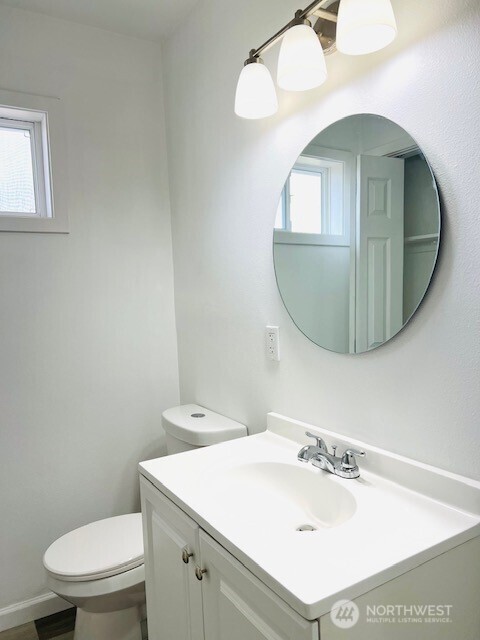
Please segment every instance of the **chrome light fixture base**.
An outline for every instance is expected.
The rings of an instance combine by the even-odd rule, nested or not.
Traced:
[[[324,9],[319,9],[312,14],[312,17],[316,17],[317,19],[313,25],[314,30],[317,34],[320,40],[323,49],[326,56],[333,54],[337,51],[336,45],[337,19],[340,0],[336,0],[331,4],[329,5],[328,10]]]
[[[325,33],[327,34],[327,26],[323,27],[323,23],[329,21],[336,24],[339,4],[339,0],[318,0],[309,5],[306,9],[296,11],[294,18],[266,41],[259,47],[250,51],[249,56],[251,58],[258,57],[274,46],[285,34],[291,27],[301,24],[306,24],[310,25],[309,17],[316,17],[323,22],[318,27],[320,29],[325,28]],[[330,35],[327,35],[327,40],[330,40]]]

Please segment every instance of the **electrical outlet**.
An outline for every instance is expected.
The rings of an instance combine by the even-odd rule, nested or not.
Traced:
[[[280,361],[280,354],[279,331],[279,326],[266,326],[266,347],[267,357],[272,360],[276,361]]]

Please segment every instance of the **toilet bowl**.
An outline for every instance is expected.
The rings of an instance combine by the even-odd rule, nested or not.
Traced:
[[[73,640],[142,640],[140,623],[145,607],[145,584],[144,555],[141,514],[135,513],[104,519],[87,525],[68,533],[57,540],[46,550],[44,557],[44,564],[47,574],[47,585],[55,593],[77,607],[77,616]],[[162,422],[166,434],[167,454],[173,454],[215,444],[247,435],[247,430],[245,426],[200,406],[192,404],[170,408],[163,413]]]
[[[141,629],[140,625],[145,603],[145,579],[141,514],[135,513],[110,518],[92,523],[68,533],[57,540],[48,548],[44,556],[44,564],[47,574],[47,585],[55,593],[77,607],[77,615],[74,640],[141,640]]]

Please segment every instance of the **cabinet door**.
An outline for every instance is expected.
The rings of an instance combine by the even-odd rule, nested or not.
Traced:
[[[202,580],[205,634],[206,640],[318,640],[318,623],[305,620],[269,589],[203,531],[200,531],[200,542],[202,566],[206,571]]]
[[[201,584],[195,577],[195,566],[199,561],[199,526],[166,498],[145,479],[141,477],[141,487],[145,558],[147,609],[149,640],[204,640]],[[192,554],[185,563],[183,556],[185,551]]]

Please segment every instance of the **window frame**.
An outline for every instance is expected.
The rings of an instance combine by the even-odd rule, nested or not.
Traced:
[[[293,232],[291,228],[291,207],[290,178],[293,173],[302,174],[312,174],[320,177],[321,187],[321,200],[320,223],[321,229],[323,230],[329,222],[329,169],[324,167],[317,167],[301,162],[295,164],[290,173],[284,188],[283,205],[284,231],[298,234],[302,232]],[[319,234],[305,234],[308,235],[325,235],[323,231]]]
[[[279,244],[293,244],[339,246],[350,246],[352,241],[350,230],[351,228],[352,208],[354,200],[354,194],[351,187],[355,161],[352,153],[345,151],[320,147],[316,145],[309,145],[296,162],[292,170],[309,171],[317,174],[321,172],[325,178],[322,182],[322,195],[321,228],[324,232],[316,234],[292,232],[291,228],[285,227],[288,222],[288,217],[286,213],[289,207],[288,194],[290,172],[281,195],[283,206],[282,218],[284,223],[284,229],[274,228],[274,243]],[[330,205],[332,196],[331,185],[332,174],[328,164],[342,164],[342,185],[343,211],[342,222],[343,234],[332,234],[331,209]]]
[[[11,117],[0,116],[0,129],[11,129],[28,131],[30,134],[30,146],[34,194],[35,212],[15,211],[4,211],[0,210],[0,217],[16,217],[20,218],[25,217],[51,217],[51,199],[47,199],[47,193],[50,187],[48,178],[45,174],[42,133],[42,124],[40,120],[33,120],[32,116],[28,120]]]
[[[0,90],[0,127],[30,130],[35,203],[35,213],[25,212],[0,212],[0,231],[54,233],[68,233],[67,189],[68,177],[66,166],[67,159],[62,107],[59,99],[15,92]],[[53,174],[55,174],[55,190],[53,186]],[[51,167],[54,161],[56,170]]]

